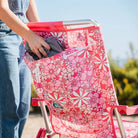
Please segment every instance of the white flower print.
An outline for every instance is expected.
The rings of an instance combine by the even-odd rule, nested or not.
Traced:
[[[55,71],[55,65],[53,64],[49,64],[47,67],[47,69],[41,71],[45,71],[47,75],[46,77],[49,78],[53,79],[57,74],[57,71]]]
[[[103,112],[103,116],[102,120],[105,120],[103,121],[107,120],[109,123],[110,119],[110,114],[107,112]]]
[[[56,32],[51,32],[52,36],[53,36],[58,40],[61,42],[63,41],[62,34],[64,33],[60,32],[58,33]]]
[[[97,61],[95,63],[99,65],[99,69],[102,69],[103,67],[104,71],[107,71],[106,67],[109,67],[108,62],[106,56],[102,57],[101,55],[98,59],[98,57],[95,57]]]
[[[53,97],[52,94],[48,93],[48,97],[53,100],[53,101],[61,104],[65,103],[64,99],[66,98],[60,96],[55,93],[54,93]]]
[[[63,78],[67,78],[67,79],[71,78],[72,75],[73,77],[74,73],[71,67],[70,69],[70,66],[67,66],[67,68],[63,68],[61,71],[61,75],[58,77]]]
[[[82,55],[82,53],[84,58],[90,57],[90,52],[89,54],[88,48],[86,48],[84,49],[79,52],[78,51],[78,56]]]
[[[76,71],[81,71],[82,67],[83,66],[84,66],[83,62],[83,58],[77,57],[73,60],[72,59],[72,64]]]
[[[87,100],[91,99],[88,97],[88,92],[85,92],[81,87],[79,90],[79,93],[78,93],[74,91],[73,92],[73,96],[75,96],[70,99],[74,100],[74,104],[73,102],[74,105],[78,104],[78,107],[81,107],[83,103],[88,104]]]

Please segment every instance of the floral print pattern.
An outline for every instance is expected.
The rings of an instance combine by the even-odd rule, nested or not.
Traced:
[[[77,138],[113,138],[117,137],[115,133],[115,129],[113,124],[112,113],[112,108],[119,105],[118,104],[114,89],[111,75],[102,37],[100,31],[100,27],[95,27],[91,26],[93,27],[89,27],[74,29],[67,29],[63,31],[52,32],[40,31],[35,33],[45,38],[49,38],[52,34],[57,39],[63,44],[65,44],[65,51],[54,56],[49,58],[46,58],[35,61],[30,60],[31,58],[27,55],[25,60],[32,73],[33,78],[37,93],[40,98],[44,98],[47,105],[51,113],[51,120],[52,126],[55,132],[64,135]],[[53,103],[58,106],[57,107],[53,106]]]

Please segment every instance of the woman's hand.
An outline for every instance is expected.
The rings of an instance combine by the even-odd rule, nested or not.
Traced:
[[[39,58],[41,58],[41,54],[45,56],[47,56],[46,52],[43,50],[42,46],[43,46],[48,49],[50,49],[49,45],[45,42],[43,38],[37,35],[28,28],[27,25],[22,22],[9,8],[8,0],[0,0],[0,19],[8,25],[12,30],[18,34],[28,42],[31,49]],[[38,22],[39,20],[39,19],[36,8],[34,1],[35,0],[30,0],[29,7],[27,13],[28,20],[32,22]]]
[[[29,45],[29,46],[33,53],[34,53],[40,58],[42,58],[41,54],[42,55],[44,56],[47,57],[47,53],[44,51],[43,47],[48,48],[46,49],[50,49],[50,47],[45,41],[43,38],[37,35],[33,32],[30,30],[27,38],[26,39]]]

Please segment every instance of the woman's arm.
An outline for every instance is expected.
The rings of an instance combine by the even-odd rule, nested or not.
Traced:
[[[15,14],[9,9],[8,0],[0,0],[0,19],[15,32],[25,39],[27,41],[28,41],[30,47],[33,52],[40,58],[41,58],[41,56],[40,52],[45,56],[47,56],[46,52],[45,52],[42,47],[41,49],[40,46],[42,45],[47,48],[49,49],[50,48],[48,44],[44,41],[44,39],[38,36],[29,29]],[[28,11],[33,11],[29,9],[28,9]],[[29,16],[29,13],[28,14]]]
[[[30,23],[31,22],[39,22],[40,20],[38,14],[36,5],[34,0],[30,0],[28,9],[26,15]]]

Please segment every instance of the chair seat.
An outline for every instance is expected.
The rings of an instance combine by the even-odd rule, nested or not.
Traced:
[[[129,121],[123,120],[122,119],[124,126],[127,138],[136,138],[136,136],[138,132],[138,122]],[[118,126],[117,121],[118,120],[114,119],[114,124],[115,130],[117,137],[117,138],[121,138],[120,131]]]

